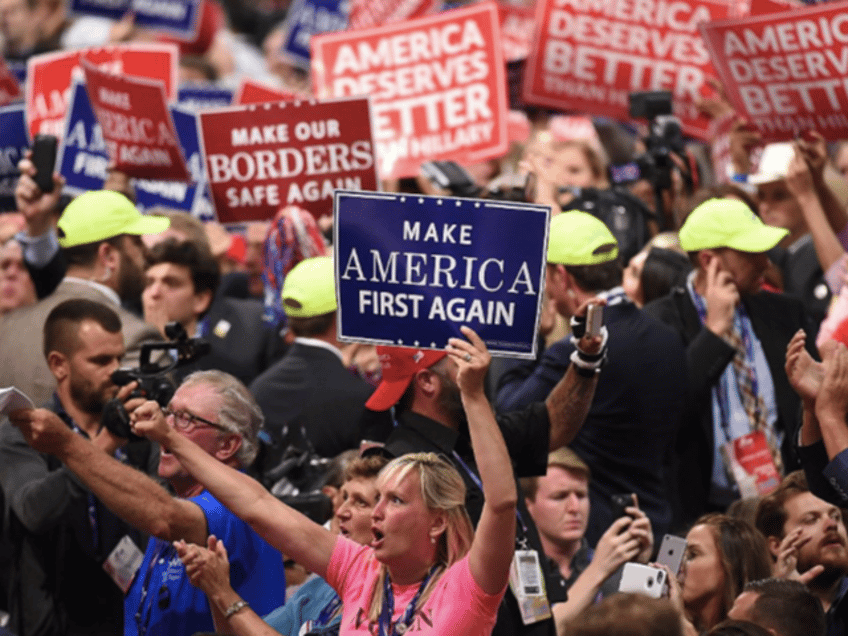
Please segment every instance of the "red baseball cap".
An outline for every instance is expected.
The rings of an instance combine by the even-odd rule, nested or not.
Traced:
[[[365,405],[369,409],[375,411],[385,411],[395,405],[405,392],[415,374],[420,370],[428,368],[443,358],[447,355],[444,351],[384,346],[378,346],[377,350],[382,370],[382,381]]]

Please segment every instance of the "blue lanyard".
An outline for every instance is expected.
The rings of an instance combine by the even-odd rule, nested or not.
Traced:
[[[467,464],[454,449],[452,452],[452,456],[482,493],[483,489],[482,483],[479,477]],[[520,547],[525,550],[527,546],[527,537],[528,531],[518,508],[516,506],[516,516],[523,533]]]
[[[151,618],[154,600],[152,595],[149,594],[149,589],[152,574],[157,561],[166,556],[170,551],[175,549],[171,544],[163,540],[156,538],[157,546],[156,551],[150,561],[142,584],[141,595],[139,602],[139,606],[135,616],[138,633],[141,636],[146,634]],[[167,586],[163,584],[159,589],[158,602],[161,609],[165,609],[170,603],[170,595]],[[148,595],[150,596],[150,600],[145,605]]]
[[[92,534],[92,542],[95,553],[99,548],[100,543],[97,507],[97,501],[92,491],[87,491],[87,514]],[[88,439],[88,435],[72,420],[69,417],[69,421],[74,432]]]
[[[416,593],[404,611],[400,619],[392,626],[391,621],[394,611],[394,600],[390,576],[387,571],[384,581],[384,598],[382,610],[379,619],[379,636],[394,636],[405,633],[411,623],[416,610],[416,606],[423,592],[434,573],[438,569],[438,565],[434,565],[429,571],[422,581]]]
[[[338,611],[342,604],[341,598],[336,594],[335,597],[324,607],[320,613],[315,626],[320,627],[326,626]]]

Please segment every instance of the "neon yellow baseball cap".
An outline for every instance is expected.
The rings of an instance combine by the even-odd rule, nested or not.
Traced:
[[[287,316],[298,318],[308,318],[330,313],[337,309],[333,260],[329,257],[314,257],[302,261],[293,268],[287,275],[284,281],[281,295],[283,308]]]
[[[725,198],[712,198],[701,204],[690,213],[679,232],[680,244],[685,251],[690,252],[725,247],[744,252],[755,253],[765,252],[774,247],[789,233],[786,229],[768,226],[741,200]]]
[[[550,227],[547,258],[547,263],[569,265],[596,265],[615,260],[619,253],[617,241],[607,226],[601,221],[589,213],[573,210],[561,213],[552,219]]]
[[[62,214],[57,225],[60,246],[64,248],[99,242],[125,234],[136,235],[154,234],[162,232],[170,226],[170,219],[163,217],[142,215],[127,197],[117,192],[104,190],[85,192],[70,202]]]

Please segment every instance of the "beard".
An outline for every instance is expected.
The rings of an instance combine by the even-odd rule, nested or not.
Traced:
[[[121,252],[120,259],[120,268],[117,293],[123,302],[134,304],[139,303],[145,284],[143,271],[125,252]]]
[[[828,548],[826,552],[824,546],[820,546],[815,552],[799,554],[797,566],[798,572],[802,574],[818,564],[824,566],[824,571],[807,585],[811,587],[827,589],[848,572],[848,556],[842,536],[837,533],[830,533],[821,541],[834,540],[839,540],[843,549],[834,555],[834,548]]]
[[[98,415],[102,413],[105,404],[110,398],[106,389],[97,390],[90,382],[72,379],[69,385],[69,390],[71,398],[78,408],[89,414]]]
[[[441,390],[437,399],[437,404],[449,414],[451,420],[457,424],[460,431],[467,430],[467,422],[460,391],[457,384],[445,373],[438,373],[442,385]]]

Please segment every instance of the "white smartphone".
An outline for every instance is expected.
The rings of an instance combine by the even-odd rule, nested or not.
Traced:
[[[653,598],[660,598],[663,593],[666,580],[666,574],[664,570],[650,566],[629,562],[624,565],[622,575],[618,590],[620,592],[630,592],[643,594]]]
[[[662,540],[656,560],[656,563],[666,565],[673,574],[677,575],[680,571],[687,545],[686,540],[682,537],[666,534]]]
[[[586,325],[586,335],[590,337],[595,337],[601,334],[600,333],[603,319],[603,305],[598,305],[590,304],[587,306]]]

